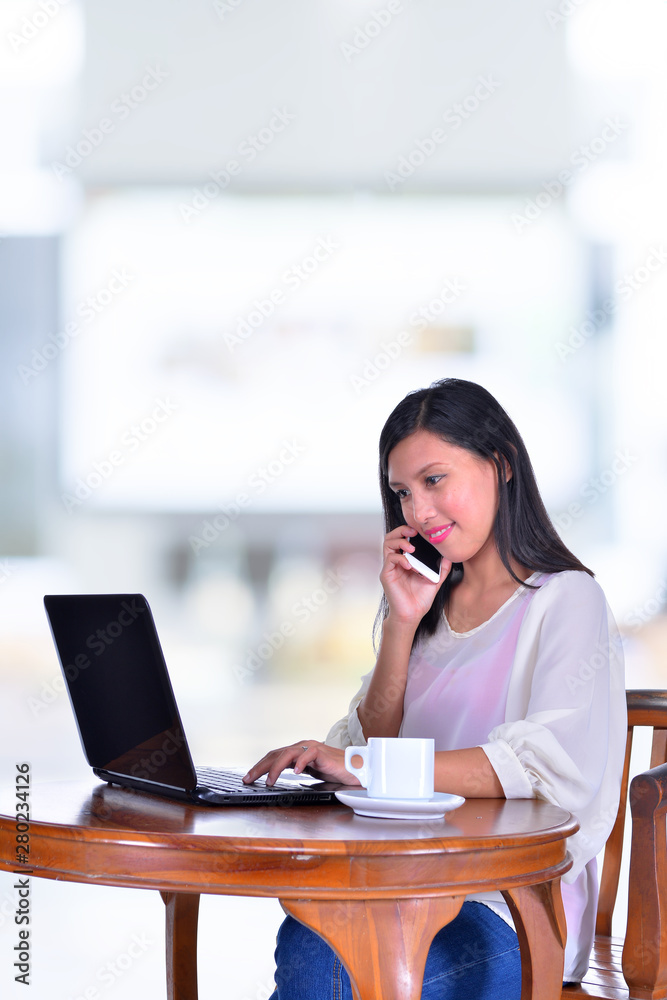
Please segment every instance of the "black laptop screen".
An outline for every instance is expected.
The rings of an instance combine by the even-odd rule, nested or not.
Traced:
[[[180,788],[194,788],[196,778],[151,613],[144,596],[135,595],[69,595],[45,596],[44,602],[87,760],[93,767]]]

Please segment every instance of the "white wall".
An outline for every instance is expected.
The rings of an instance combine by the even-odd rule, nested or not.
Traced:
[[[85,6],[87,49],[78,129],[95,127],[103,116],[115,123],[116,133],[87,159],[80,172],[87,183],[198,180],[233,157],[244,138],[268,124],[274,107],[287,108],[295,121],[233,181],[234,191],[279,188],[319,189],[364,186],[386,190],[385,171],[394,169],[399,159],[440,125],[448,136],[410,182],[412,189],[528,188],[557,172],[573,148],[575,132],[565,54],[565,27],[547,22],[551,0],[516,0],[500,5],[477,0],[464,4],[451,0],[391,0],[395,12],[384,28],[376,28],[371,15],[380,10],[388,20],[388,2],[343,2],[339,0],[241,0],[185,3],[174,0],[113,1],[88,0]],[[111,110],[113,103],[140,84],[149,66],[169,75],[125,117]],[[487,95],[466,121],[446,112],[473,95],[481,77],[494,82],[477,93]]]

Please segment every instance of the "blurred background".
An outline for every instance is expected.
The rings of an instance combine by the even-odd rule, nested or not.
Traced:
[[[12,785],[15,762],[31,761],[34,779],[89,779],[44,616],[45,592],[143,591],[151,603],[197,762],[250,764],[268,748],[304,736],[323,738],[374,661],[371,632],[378,601],[382,522],[376,476],[378,435],[388,413],[407,392],[448,375],[478,380],[500,399],[525,437],[549,511],[568,546],[596,572],[624,634],[629,686],[665,687],[667,529],[661,509],[667,481],[664,391],[667,269],[665,5],[657,0],[515,0],[499,6],[487,0],[317,0],[141,0],[4,0],[0,8],[0,332],[2,489],[0,493],[0,676],[3,731],[0,784]],[[34,998],[163,997],[163,907],[156,894],[34,880]],[[282,914],[276,901],[206,898],[201,905],[200,995],[259,1000],[271,994],[273,937]],[[0,879],[0,981],[18,995],[9,957],[14,940],[12,876]],[[238,969],[220,971],[221,954],[244,958]],[[127,952],[135,934],[147,942],[138,959]]]

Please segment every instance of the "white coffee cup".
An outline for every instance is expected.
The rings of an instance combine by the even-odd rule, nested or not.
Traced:
[[[434,740],[430,738],[394,738],[370,737],[367,746],[354,746],[345,748],[345,768],[357,777],[370,796],[376,798],[428,799],[434,796]],[[352,766],[352,758],[358,755],[364,760],[361,767]]]

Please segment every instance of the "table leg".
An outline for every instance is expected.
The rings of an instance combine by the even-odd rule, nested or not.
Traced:
[[[198,995],[197,978],[197,932],[200,894],[160,892],[166,907],[166,950],[167,996],[168,1000],[197,1000]]]
[[[560,888],[560,879],[555,879],[550,882],[504,890],[503,893],[513,917],[519,940],[521,956],[522,980],[521,1000],[560,1000],[562,989],[564,949],[566,940],[566,926]]]
[[[458,914],[465,896],[443,896],[427,898],[360,900],[280,900],[284,910],[325,939],[338,955],[349,973],[357,1000],[419,1000],[427,954],[435,934]]]

